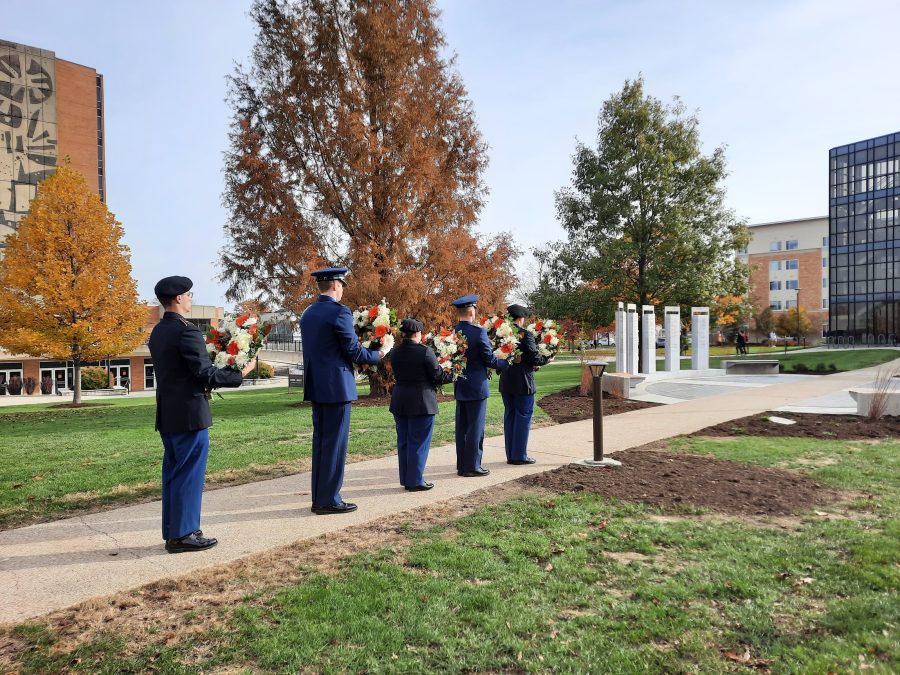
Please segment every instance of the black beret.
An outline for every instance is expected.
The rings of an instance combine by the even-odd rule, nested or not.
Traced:
[[[406,318],[401,321],[400,329],[402,333],[415,333],[423,330],[423,323],[415,319],[411,318]]]
[[[158,281],[154,288],[154,292],[157,298],[166,297],[173,297],[187,292],[192,288],[193,284],[192,279],[182,276],[169,276]]]
[[[524,318],[528,316],[529,312],[527,307],[517,304],[513,304],[507,307],[508,314],[515,318]]]

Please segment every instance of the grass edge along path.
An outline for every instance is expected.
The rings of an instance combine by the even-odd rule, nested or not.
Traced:
[[[118,399],[111,407],[53,410],[41,404],[0,409],[0,457],[0,530],[152,500],[159,497],[162,445],[154,429],[155,402],[153,398]],[[210,431],[210,450],[207,471],[207,488],[222,487],[309,471],[312,433],[311,409],[291,407],[302,399],[302,392],[274,389],[223,392],[225,399],[212,399],[214,424]],[[396,435],[393,417],[385,406],[353,406],[348,461],[362,461],[396,452]],[[536,375],[539,397],[578,384],[581,378],[578,363],[542,368]],[[432,443],[434,447],[454,440],[454,402],[440,403]],[[485,435],[502,435],[503,403],[497,390],[498,378],[492,378]],[[550,417],[535,405],[534,426],[552,424]]]
[[[708,516],[693,509],[665,517],[645,504],[611,502],[596,494],[522,495],[485,505],[448,523],[421,522],[409,511],[407,527],[392,522],[386,531],[407,536],[341,560],[311,560],[297,570],[298,581],[247,593],[235,607],[210,603],[184,609],[178,619],[133,623],[134,635],[116,633],[117,604],[100,613],[87,641],[60,638],[78,626],[32,622],[7,631],[21,658],[13,664],[25,673],[71,670],[91,672],[196,672],[220,669],[260,672],[460,672],[464,671],[669,672],[896,672],[900,665],[896,630],[900,620],[900,444],[773,438],[708,439],[674,438],[672,445],[682,450],[768,466],[798,469],[833,487],[856,492],[850,503],[803,515],[790,525]],[[168,604],[166,588],[156,585],[140,592]],[[215,580],[223,588],[240,581],[241,573]],[[122,613],[143,602],[117,597]]]

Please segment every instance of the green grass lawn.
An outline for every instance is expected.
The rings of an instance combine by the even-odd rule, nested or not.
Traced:
[[[159,494],[162,448],[158,434],[154,432],[155,402],[151,397],[111,400],[112,406],[66,410],[35,404],[0,409],[0,523],[0,527],[52,516],[61,516],[70,511],[152,497]],[[311,410],[289,407],[303,398],[299,393],[282,388],[223,392],[225,399],[212,398],[214,425],[210,430],[209,482],[245,481],[297,471],[298,461],[311,456]],[[397,448],[394,421],[386,407],[353,407],[349,454],[379,456]],[[542,368],[536,375],[540,396],[577,384],[581,375],[578,364],[563,364]],[[450,442],[454,436],[454,402],[441,403],[433,438],[434,445]],[[487,435],[502,434],[502,403],[495,378],[491,381],[492,395],[488,402]],[[536,407],[535,424],[549,419]]]
[[[525,496],[488,506],[446,525],[412,533],[409,548],[376,550],[350,557],[334,573],[312,572],[301,582],[249,596],[235,607],[192,609],[191,616],[218,612],[219,626],[204,632],[184,632],[170,645],[164,637],[170,624],[145,626],[140,637],[116,634],[114,627],[72,650],[55,648],[57,637],[44,625],[34,622],[13,631],[30,645],[19,665],[23,672],[54,672],[67,667],[88,672],[384,672],[513,672],[702,673],[747,672],[805,673],[854,672],[891,673],[900,671],[900,442],[846,442],[782,438],[694,439],[676,439],[678,449],[769,466],[798,468],[835,488],[854,491],[860,496],[848,505],[827,507],[783,527],[733,518],[705,518],[693,511],[664,518],[647,505],[618,503],[596,495]]]
[[[719,368],[721,360],[737,358],[751,360],[755,358],[776,359],[781,362],[781,372],[841,372],[876,366],[900,358],[900,351],[889,349],[828,350],[809,352],[801,350],[786,353],[782,350],[762,353],[752,349],[750,355],[743,357],[728,356],[710,359],[710,367]]]

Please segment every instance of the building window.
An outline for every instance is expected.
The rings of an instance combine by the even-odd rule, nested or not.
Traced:
[[[822,246],[823,248],[827,248],[828,246],[828,236],[823,236],[822,241]]]
[[[798,248],[798,240],[788,240],[785,242],[785,246],[786,250],[794,250]]]
[[[799,270],[799,259],[791,259],[785,261],[785,270]]]
[[[155,376],[154,367],[152,363],[145,363],[144,368],[144,389],[146,390],[155,389]]]
[[[823,268],[827,268],[828,267],[827,258],[823,257],[822,260],[822,266]]]
[[[770,242],[769,251],[781,251],[782,249],[782,245],[781,241],[772,241],[774,242]]]
[[[799,290],[799,280],[795,279],[791,280],[785,280],[785,290]]]
[[[770,281],[770,285],[769,287],[770,291],[781,290],[782,288],[782,282],[780,281]]]
[[[782,265],[781,261],[769,261],[769,269],[770,273],[773,272],[779,271],[782,269]]]
[[[822,282],[822,289],[827,288],[828,284],[827,277],[823,277]]]
[[[784,302],[784,309],[787,310],[791,309],[795,307],[796,307],[796,301],[794,300],[787,300],[785,301]]]
[[[823,299],[822,302],[822,309],[828,309],[828,299]]]
[[[779,300],[774,300],[770,301],[770,309],[777,311],[780,311],[782,308],[782,302]]]

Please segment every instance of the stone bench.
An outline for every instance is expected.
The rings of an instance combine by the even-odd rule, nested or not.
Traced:
[[[726,374],[778,374],[780,371],[780,360],[721,360],[721,365],[725,370]]]
[[[82,389],[82,396],[104,396],[127,395],[129,391],[123,387],[118,387],[116,388],[94,389],[92,390]],[[66,395],[74,393],[72,389],[59,389],[59,395]]]
[[[601,384],[602,391],[614,397],[625,399],[630,398],[630,390],[635,387],[647,378],[643,375],[639,375],[628,373],[603,373]]]
[[[873,401],[876,396],[880,394],[885,397],[884,404],[884,408],[881,412],[882,415],[889,416],[900,416],[900,388],[893,386],[886,391],[880,391],[874,388],[869,388],[865,387],[850,389],[849,392],[852,398],[856,401],[857,407],[857,415],[869,417]]]

